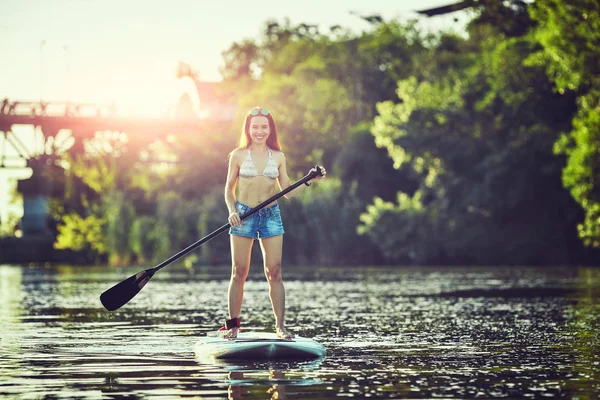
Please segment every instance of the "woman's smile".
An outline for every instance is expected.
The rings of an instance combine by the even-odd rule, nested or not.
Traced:
[[[256,141],[261,141],[267,137],[268,137],[268,132],[267,134],[259,133],[261,134],[256,133],[254,134],[253,135],[253,139],[258,140]]]

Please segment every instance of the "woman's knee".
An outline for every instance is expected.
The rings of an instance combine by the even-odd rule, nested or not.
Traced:
[[[281,271],[281,263],[271,263],[273,264],[265,265],[265,274],[269,282],[279,282],[282,280]]]
[[[235,263],[232,266],[232,274],[231,279],[234,281],[242,283],[245,282],[246,279],[248,275],[249,270],[248,266]]]

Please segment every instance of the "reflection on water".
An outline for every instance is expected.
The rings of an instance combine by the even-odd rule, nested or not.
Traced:
[[[228,268],[204,268],[192,271],[170,267],[156,275],[142,292],[123,308],[111,313],[104,310],[99,301],[100,293],[143,268],[126,269],[55,267],[55,268],[0,267],[0,397],[59,398],[183,397],[260,399],[351,397],[359,398],[502,397],[563,397],[596,398],[600,388],[599,332],[600,324],[600,270],[585,268],[559,269],[425,268],[312,268],[287,271],[288,325],[298,335],[315,338],[327,347],[328,356],[315,361],[266,363],[228,363],[197,359],[193,351],[196,337],[217,328],[226,317]],[[254,268],[244,299],[244,326],[250,329],[274,331],[265,280],[258,268]]]

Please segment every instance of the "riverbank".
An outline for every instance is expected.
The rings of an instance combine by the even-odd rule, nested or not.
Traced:
[[[16,237],[4,237],[0,238],[0,263],[11,264],[52,263],[86,264],[86,257],[81,253],[65,250],[59,250],[54,248],[54,237],[47,235],[41,235],[39,236],[31,236],[18,238]]]

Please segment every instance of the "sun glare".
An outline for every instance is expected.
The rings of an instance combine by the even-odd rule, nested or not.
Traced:
[[[142,75],[138,75],[134,77],[120,76],[121,82],[113,94],[115,99],[115,103],[118,113],[127,116],[156,117],[162,117],[167,113],[172,105],[168,103],[172,97],[172,93],[175,88],[176,77],[153,77]]]
[[[78,88],[73,94],[74,102],[86,102],[105,105],[110,105],[115,107],[117,115],[128,117],[141,117],[158,118],[167,116],[175,106],[180,88],[179,80],[175,73],[175,67],[167,68],[163,66],[141,69],[122,65],[97,75]]]

